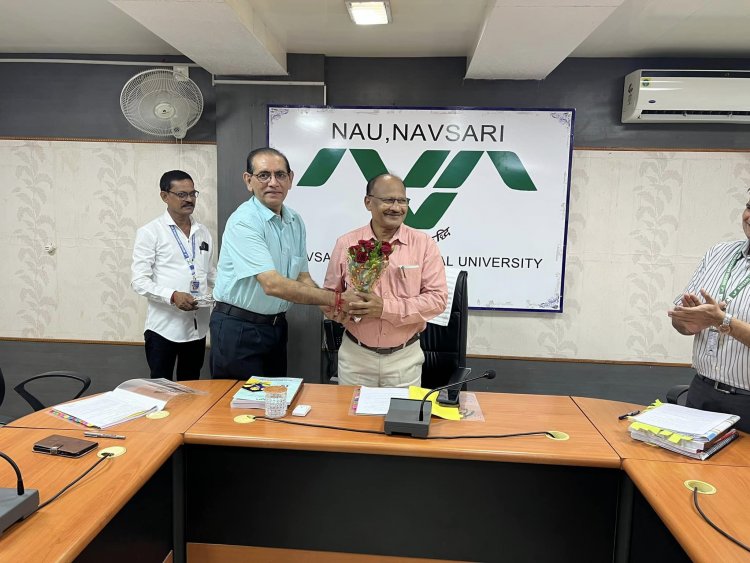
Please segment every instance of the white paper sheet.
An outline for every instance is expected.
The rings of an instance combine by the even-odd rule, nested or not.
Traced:
[[[447,326],[449,323],[456,283],[458,276],[461,271],[461,268],[445,267],[445,271],[448,293],[448,297],[445,310],[439,315],[428,322],[441,326]]]
[[[392,388],[388,387],[380,388],[376,388],[361,386],[360,393],[357,405],[356,415],[385,415],[390,407],[390,398],[408,398],[409,394],[408,388]]]

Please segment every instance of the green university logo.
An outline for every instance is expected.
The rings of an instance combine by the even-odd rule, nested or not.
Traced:
[[[481,151],[461,150],[451,160],[432,186],[433,189],[457,190],[471,174],[480,158],[486,153],[506,186],[512,190],[529,191],[537,191],[536,187],[516,153],[509,151]],[[320,187],[328,181],[348,150],[351,154],[365,179],[371,178],[388,171],[377,151],[373,149],[336,149],[327,148],[319,150],[297,185],[309,187]],[[413,228],[422,229],[432,229],[445,213],[457,195],[457,192],[435,192],[427,197],[416,213],[409,209],[405,223]],[[423,152],[404,179],[404,183],[407,188],[426,188],[451,153],[447,150],[427,150]]]

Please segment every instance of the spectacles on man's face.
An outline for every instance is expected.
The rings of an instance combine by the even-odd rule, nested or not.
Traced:
[[[373,198],[380,200],[384,205],[389,207],[395,204],[401,207],[408,207],[410,200],[410,198],[383,198],[372,195],[367,196]]]
[[[197,199],[200,192],[196,190],[191,192],[174,192],[167,189],[167,193],[175,195],[178,199],[183,200],[190,198]]]
[[[257,174],[250,173],[250,175],[255,177],[262,183],[268,183],[274,177],[279,182],[286,182],[289,178],[289,173],[285,171],[281,171],[271,172],[264,171]]]

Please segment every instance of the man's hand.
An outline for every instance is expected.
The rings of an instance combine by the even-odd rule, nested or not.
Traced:
[[[352,302],[359,301],[359,297],[357,293],[351,287],[345,290],[347,291],[342,292],[340,296],[341,301],[340,304],[342,312],[349,314]]]
[[[186,311],[197,310],[197,301],[188,293],[183,292],[175,291],[172,296],[172,301],[176,307],[182,310]]]
[[[681,302],[681,306],[686,307],[693,307],[698,306],[702,304],[698,296],[694,294],[690,293],[684,293]]]
[[[349,318],[349,315],[342,310],[336,313],[334,311],[333,307],[324,306],[320,306],[320,309],[326,318],[342,324]]]
[[[668,311],[668,316],[671,317],[673,325],[677,330],[683,334],[695,334],[711,326],[717,326],[723,321],[726,302],[717,303],[703,288],[700,292],[706,303],[701,303],[696,295],[692,294],[685,294],[682,299],[682,305],[675,306],[672,310]]]
[[[371,293],[356,292],[357,297],[361,300],[350,303],[349,314],[360,317],[366,317],[379,318],[382,316],[383,308],[383,302],[381,297]]]

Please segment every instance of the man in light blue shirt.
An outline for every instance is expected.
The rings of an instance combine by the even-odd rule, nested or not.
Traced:
[[[308,273],[305,226],[300,215],[283,203],[291,187],[294,175],[285,156],[275,149],[264,147],[251,152],[247,159],[247,170],[242,177],[252,197],[238,207],[228,220],[223,235],[216,282],[213,294],[216,304],[210,320],[211,343],[211,373],[213,378],[247,379],[252,376],[281,377],[286,375],[287,363],[286,349],[288,330],[285,314],[292,303],[320,305],[348,313],[349,303],[360,300],[352,289],[342,293],[319,289]]]

